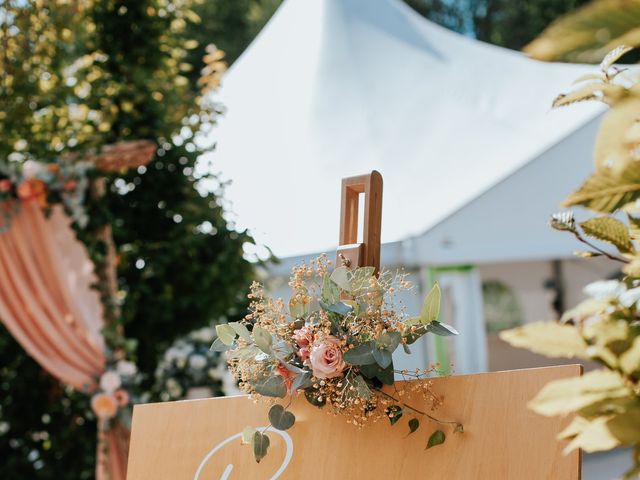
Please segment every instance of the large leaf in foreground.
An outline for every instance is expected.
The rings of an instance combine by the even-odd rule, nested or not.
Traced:
[[[537,322],[524,325],[524,326],[504,331],[500,333],[500,338],[515,347],[522,348],[526,348],[536,353],[550,357],[571,358],[577,357],[588,359],[587,349],[588,345],[576,328],[570,325],[564,325],[554,322]]]

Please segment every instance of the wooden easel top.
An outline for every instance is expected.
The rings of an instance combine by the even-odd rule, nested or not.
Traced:
[[[375,170],[368,174],[343,178],[342,183],[340,228],[339,245],[337,251],[337,265],[343,263],[352,268],[363,266],[373,266],[377,274],[380,267],[381,231],[382,211],[382,200],[383,182],[381,174]],[[364,195],[363,243],[358,243],[358,227],[359,197],[360,193]]]

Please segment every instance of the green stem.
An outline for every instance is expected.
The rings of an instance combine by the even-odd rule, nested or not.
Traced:
[[[440,424],[453,425],[457,427],[462,425],[458,422],[454,421],[447,421],[441,420],[429,414],[414,407],[399,400],[380,389],[377,388],[373,389],[389,399],[395,402],[400,404],[418,414],[426,417],[432,421]]]

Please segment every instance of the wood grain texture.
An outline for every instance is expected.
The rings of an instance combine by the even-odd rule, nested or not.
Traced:
[[[349,257],[352,262],[351,267],[366,266],[373,266],[377,272],[380,266],[380,256],[383,182],[381,174],[374,170],[369,174],[351,177],[343,178],[342,182],[340,232],[338,253],[340,253],[340,247],[345,246],[353,247],[357,245],[358,225],[359,195],[364,193],[364,214],[362,251],[359,263],[353,263],[353,257]]]
[[[392,427],[386,422],[379,422],[359,430],[343,419],[311,406],[300,396],[292,405],[298,421],[288,432],[293,440],[293,457],[280,479],[302,480],[341,479],[395,479],[580,480],[580,454],[576,451],[566,456],[561,454],[566,442],[557,442],[556,436],[570,419],[544,418],[526,409],[526,404],[548,381],[582,374],[579,364],[556,367],[439,378],[434,380],[434,390],[444,397],[444,406],[437,410],[438,417],[461,421],[465,427],[465,434],[454,434],[447,429],[447,443],[425,451],[427,438],[437,427],[423,420],[418,431],[408,437],[407,417]],[[236,437],[203,464],[199,477],[195,475],[203,460],[217,444],[242,431],[246,425],[266,426],[268,404],[256,404],[243,396],[135,406],[127,480],[217,480],[221,478],[263,480],[271,479],[285,458],[285,442],[275,433],[270,431],[271,446],[268,456],[257,465],[248,446],[242,446]],[[413,400],[413,405],[423,405],[425,401],[418,397]]]

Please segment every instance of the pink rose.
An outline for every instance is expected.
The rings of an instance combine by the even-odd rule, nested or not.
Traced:
[[[346,366],[340,346],[340,342],[335,336],[327,336],[321,341],[314,344],[311,348],[310,357],[310,361],[314,376],[318,378],[333,378],[341,375]]]
[[[314,336],[310,328],[306,326],[294,331],[293,338],[297,341],[298,346],[303,347],[308,346],[312,344],[314,339]]]
[[[293,337],[299,347],[297,354],[300,359],[304,362],[309,359],[310,353],[310,347],[314,340],[314,335],[309,327],[301,327],[303,328],[294,331]]]
[[[126,406],[129,402],[130,398],[128,393],[126,390],[122,389],[118,389],[113,393],[113,397],[116,401],[119,407],[120,406]]]

